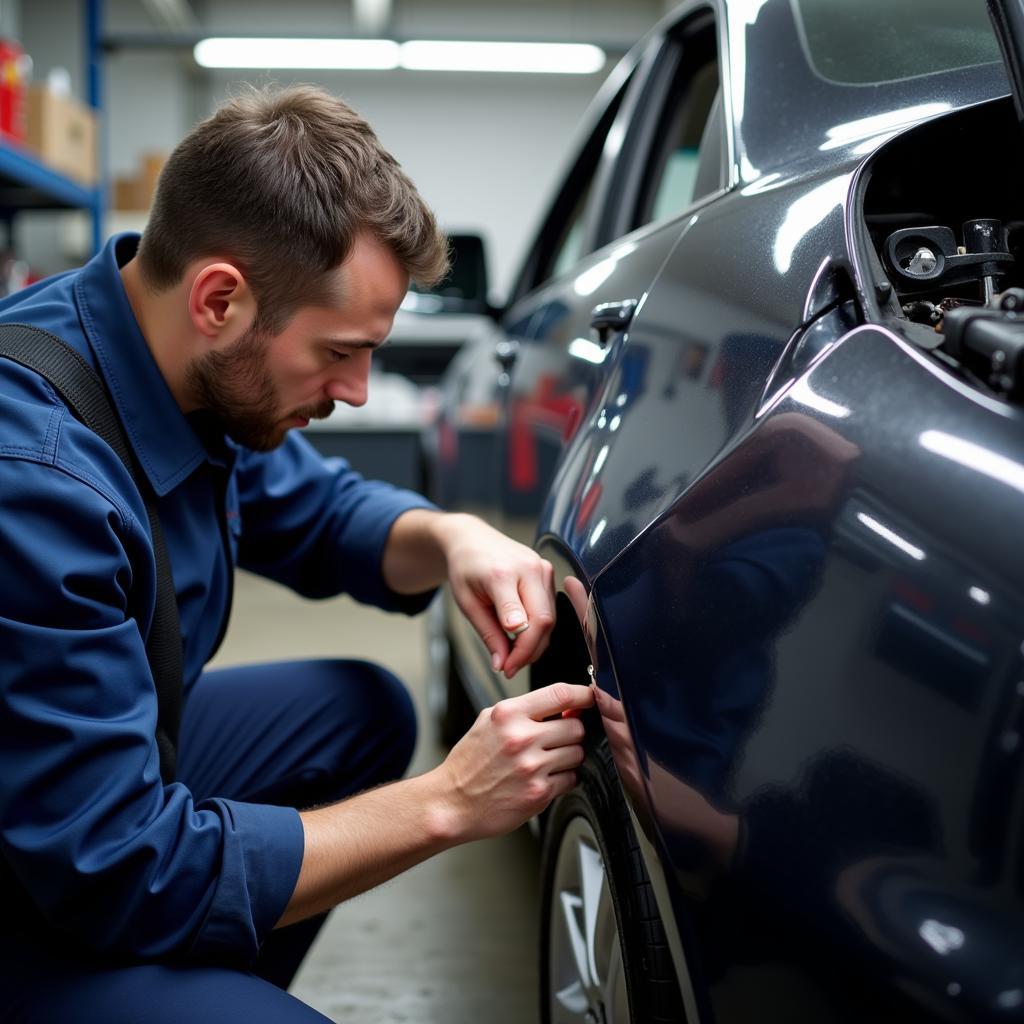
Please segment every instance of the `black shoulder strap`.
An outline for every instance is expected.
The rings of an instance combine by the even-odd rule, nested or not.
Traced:
[[[147,656],[155,683],[158,702],[157,739],[162,780],[168,784],[175,778],[176,748],[181,715],[183,682],[182,649],[179,615],[167,547],[156,507],[156,497],[148,481],[137,465],[101,378],[77,352],[61,339],[37,327],[19,324],[0,324],[0,355],[23,365],[41,375],[58,391],[74,414],[110,446],[129,470],[144,499],[153,541],[157,575],[157,593],[153,619],[146,645]]]

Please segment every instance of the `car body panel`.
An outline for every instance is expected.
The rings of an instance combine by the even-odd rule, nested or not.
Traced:
[[[863,189],[880,154],[917,127],[975,107],[1008,108],[1006,74],[997,63],[871,86],[845,86],[824,80],[808,63],[790,0],[740,0],[727,4],[689,4],[665,20],[640,46],[591,182],[582,255],[566,273],[536,282],[543,254],[531,254],[521,286],[489,345],[450,376],[440,422],[450,447],[436,461],[439,496],[449,506],[478,512],[555,562],[561,616],[578,580],[590,602],[570,601],[587,654],[600,687],[604,724],[642,845],[690,1017],[725,1022],[762,1021],[769,996],[774,1019],[828,1021],[1021,1019],[1024,1003],[1021,732],[1024,728],[1024,595],[1019,536],[1024,486],[1024,438],[1020,410],[973,387],[885,322],[890,310],[879,258],[864,245]],[[713,9],[725,113],[721,186],[669,219],[634,228],[635,190],[646,166],[642,127],[664,52],[685,24]],[[480,501],[465,501],[459,391],[486,397],[489,464],[475,476],[496,484]],[[627,328],[603,340],[589,329],[595,305],[637,300]],[[454,650],[468,675],[480,670],[480,642],[466,626],[453,626]],[[468,681],[476,698],[521,692],[540,679]],[[515,356],[496,367],[495,348],[512,340]]]
[[[893,334],[864,326],[847,335],[765,413],[740,444],[595,580],[593,596],[600,621],[614,624],[607,639],[616,688],[647,764],[637,817],[653,823],[676,890],[717,916],[719,954],[734,976],[714,998],[733,1007],[729,1019],[747,1019],[731,1000],[764,971],[777,976],[777,997],[791,999],[795,1016],[812,993],[821,1019],[845,1019],[850,995],[872,972],[864,966],[879,956],[901,972],[900,985],[940,1005],[954,986],[966,1020],[992,1012],[1001,993],[1012,992],[1024,955],[1020,894],[1020,744],[1012,741],[1023,715],[1020,546],[1015,531],[1024,511],[1022,418],[969,395]],[[876,389],[879,378],[916,400],[900,410]],[[736,832],[726,858],[720,829]],[[979,528],[964,537],[961,524],[969,517]],[[744,896],[738,919],[734,889]]]
[[[1005,69],[998,63],[870,85],[856,86],[830,82],[815,72],[800,41],[800,25],[789,0],[746,0],[724,5],[725,41],[738,183],[745,186],[772,174],[789,176],[807,169],[837,167],[868,153],[900,129],[951,110],[963,108],[1009,91]]]
[[[787,212],[819,187],[812,183],[795,190],[789,204],[772,200],[756,208],[735,192],[687,215],[670,256],[647,291],[626,336],[610,351],[602,388],[585,429],[566,450],[541,525],[568,539],[590,579],[647,524],[660,515],[739,434],[757,410],[770,372],[781,357],[802,317],[807,287],[820,252],[845,243],[842,209],[829,202],[813,229],[823,238],[820,246],[792,245]],[[752,262],[744,266],[745,239],[753,232],[782,237],[786,273]],[[738,252],[735,279],[721,275],[721,265],[708,262],[707,251]],[[847,178],[830,178],[837,194],[846,194]],[[737,302],[736,279],[742,280],[743,293]],[[679,224],[660,229],[679,234]]]

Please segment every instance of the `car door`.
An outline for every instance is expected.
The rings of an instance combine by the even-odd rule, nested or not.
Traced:
[[[498,324],[458,354],[444,380],[438,415],[429,442],[433,449],[431,494],[447,510],[474,513],[502,530],[509,521],[505,505],[508,394],[521,350],[529,341],[540,311],[533,295],[536,284],[569,272],[588,250],[589,226],[603,168],[608,141],[628,98],[643,70],[643,60],[632,56],[619,64],[602,86],[585,120],[582,141],[527,256],[509,306]],[[442,628],[447,637],[456,673],[474,705],[483,706],[506,695],[490,666],[490,655],[479,637],[446,592]]]
[[[720,194],[726,184],[727,154],[717,57],[716,22],[711,8],[698,4],[652,39],[644,61],[605,137],[599,159],[564,223],[545,232],[554,243],[536,253],[511,314],[514,321],[530,323],[517,345],[503,378],[501,526],[510,536],[532,545],[555,479],[583,422],[594,415],[597,395],[606,387],[610,366],[619,382],[618,407],[605,417],[608,430],[616,430],[629,404],[650,382],[646,345],[623,347],[632,322],[671,251],[679,244],[696,210]],[[518,693],[528,688],[527,672],[506,688]],[[587,500],[595,504],[601,495],[596,490]]]

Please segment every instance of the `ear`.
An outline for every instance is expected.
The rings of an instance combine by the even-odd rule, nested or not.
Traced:
[[[206,264],[198,269],[191,285],[188,300],[188,312],[192,325],[202,335],[215,342],[232,342],[243,334],[252,324],[256,311],[255,299],[242,273],[232,264],[221,262]]]

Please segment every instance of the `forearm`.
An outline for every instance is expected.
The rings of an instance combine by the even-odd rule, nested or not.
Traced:
[[[277,926],[281,927],[322,912],[389,879],[460,841],[456,824],[443,795],[439,772],[435,772],[374,789],[333,805],[300,813],[305,839],[303,862],[294,892]]]
[[[445,551],[445,541],[452,530],[457,530],[461,521],[478,523],[473,517],[455,513],[446,513],[424,509],[411,509],[396,518],[389,534],[382,561],[382,572],[386,583],[395,592],[401,594],[415,594],[437,587],[447,579],[448,567]]]
[[[589,688],[560,683],[504,701],[483,712],[441,765],[422,776],[371,790],[337,804],[300,814],[306,844],[297,883],[278,926],[290,924],[321,912],[392,877],[439,852],[468,841],[506,833],[542,811],[554,799],[575,785],[575,770],[583,759],[584,726],[576,717],[560,717],[560,713],[579,711],[593,703]]]

